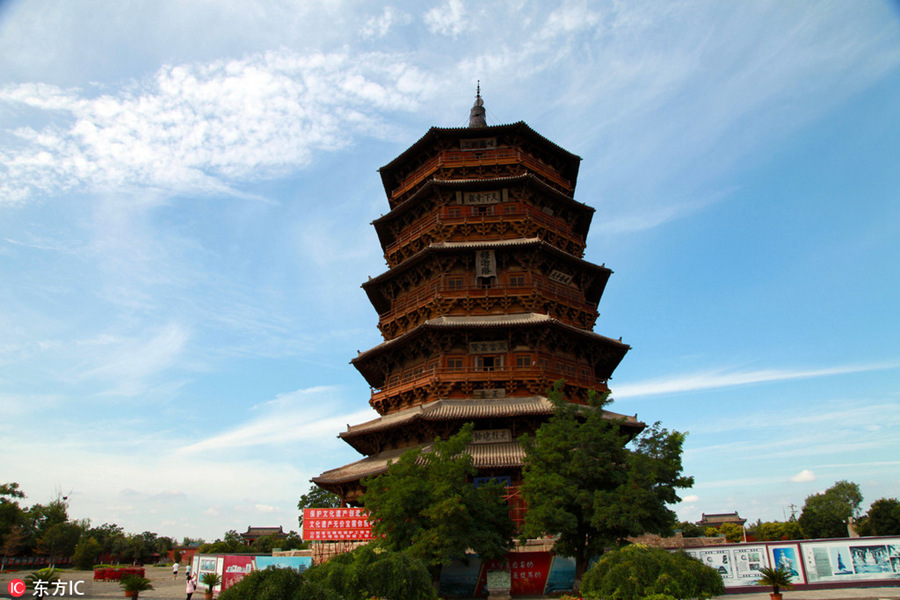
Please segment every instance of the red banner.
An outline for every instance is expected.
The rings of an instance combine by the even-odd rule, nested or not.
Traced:
[[[318,509],[303,509],[303,540],[320,541],[367,540],[372,539],[371,525],[368,520],[367,515],[363,508],[336,508]]]

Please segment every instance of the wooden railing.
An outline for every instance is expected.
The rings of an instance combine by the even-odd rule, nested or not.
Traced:
[[[385,255],[389,256],[411,240],[416,239],[441,224],[471,224],[494,223],[525,218],[529,218],[536,223],[544,226],[556,232],[582,248],[585,244],[584,237],[573,232],[571,227],[563,219],[551,216],[533,206],[518,203],[512,204],[507,203],[493,205],[495,214],[463,214],[471,211],[471,206],[457,205],[447,206],[417,221],[414,225],[403,230],[385,249]],[[453,209],[460,209],[459,214],[453,214]]]
[[[530,295],[533,290],[550,299],[564,302],[589,313],[596,310],[594,305],[586,301],[581,291],[551,281],[544,277],[526,273],[524,285],[515,285],[501,283],[494,287],[488,288],[472,284],[461,287],[450,287],[446,281],[435,282],[412,290],[393,300],[391,308],[379,315],[379,322],[388,322],[410,311],[425,305],[436,297],[455,298],[518,297]]]
[[[455,369],[445,367],[422,368],[423,370],[404,373],[395,380],[392,377],[382,389],[372,388],[371,402],[376,403],[388,397],[418,388],[441,382],[468,383],[473,385],[494,384],[501,384],[511,379],[532,381],[565,379],[567,384],[586,388],[605,389],[608,380],[591,375],[587,376],[573,372],[564,373],[558,368],[542,367],[538,366],[520,367],[509,365],[480,369],[471,368]]]
[[[571,182],[561,176],[553,169],[526,153],[514,148],[503,148],[494,150],[474,151],[445,151],[430,160],[405,177],[399,186],[391,192],[391,198],[396,199],[415,187],[440,168],[491,166],[509,164],[520,164],[568,192],[573,192],[573,187]]]

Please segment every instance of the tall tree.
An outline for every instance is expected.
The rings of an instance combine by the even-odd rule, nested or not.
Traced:
[[[843,480],[836,483],[830,488],[824,492],[807,497],[798,522],[806,536],[811,539],[828,538],[848,538],[848,525],[851,518],[858,516],[859,512],[859,507],[863,499],[858,484]]]
[[[501,558],[512,546],[513,525],[499,483],[476,487],[471,480],[476,473],[471,456],[464,452],[474,427],[471,423],[464,426],[460,432],[446,440],[435,440],[432,451],[424,452],[419,449],[407,451],[380,476],[364,479],[365,491],[363,502],[373,521],[373,533],[380,538],[377,543],[389,550],[406,551],[425,562],[435,581],[439,580],[442,566],[465,556],[467,549],[472,549],[483,559]]]
[[[900,535],[900,500],[893,498],[882,498],[873,502],[865,518],[861,520],[859,525],[858,530],[861,535],[872,536],[891,536]]]
[[[301,496],[297,506],[300,511],[298,519],[300,528],[303,526],[303,510],[309,508],[339,508],[342,504],[341,498],[337,495],[321,488],[315,485],[311,485],[309,491],[305,494]]]
[[[15,534],[4,556],[11,555],[15,553],[26,537],[25,529],[23,528],[26,518],[25,511],[18,505],[18,500],[26,496],[19,488],[19,484],[14,482],[0,484],[0,546],[5,545],[8,536]]]
[[[555,406],[554,415],[538,429],[534,438],[525,440],[526,455],[523,476],[522,494],[528,508],[525,518],[524,536],[533,537],[545,534],[557,536],[555,551],[562,555],[574,557],[576,565],[576,585],[579,585],[589,560],[628,537],[648,533],[670,534],[676,522],[675,513],[666,506],[678,502],[677,488],[690,488],[694,478],[683,476],[681,458],[684,434],[663,430],[657,423],[630,441],[621,421],[606,418],[603,411],[611,401],[595,393],[585,408],[566,402],[561,391],[561,384],[556,384],[548,396]]]

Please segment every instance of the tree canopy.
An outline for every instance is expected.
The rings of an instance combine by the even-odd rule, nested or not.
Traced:
[[[681,457],[684,434],[664,430],[657,423],[630,441],[621,421],[608,418],[602,411],[611,401],[594,393],[587,408],[564,401],[560,385],[556,384],[549,396],[555,407],[554,415],[538,429],[534,438],[525,440],[526,455],[523,476],[522,495],[528,506],[523,535],[533,538],[545,534],[558,536],[554,549],[560,554],[573,557],[576,563],[576,586],[580,581],[589,559],[628,537],[649,533],[670,534],[676,522],[675,513],[666,505],[678,502],[677,489],[691,487],[693,478],[682,475]]]
[[[873,502],[866,516],[859,521],[858,531],[861,535],[872,536],[887,536],[900,535],[900,500],[893,498],[882,498]]]
[[[435,440],[432,451],[413,449],[406,452],[381,475],[363,480],[365,491],[362,499],[373,523],[373,534],[379,537],[378,544],[388,550],[409,552],[427,566],[436,580],[439,576],[441,567],[458,558],[464,558],[467,549],[472,549],[483,558],[489,559],[502,557],[512,546],[513,527],[499,483],[476,487],[471,481],[476,472],[471,456],[464,452],[473,430],[473,424],[467,424],[455,435],[446,440]]]
[[[336,508],[341,507],[342,503],[341,498],[337,495],[321,488],[315,485],[311,485],[309,491],[305,494],[301,496],[297,506],[300,511],[298,519],[300,527],[303,527],[303,509],[312,508]]]
[[[810,539],[829,538],[848,538],[848,525],[851,518],[858,516],[863,497],[857,484],[843,480],[837,482],[830,488],[824,492],[807,497],[798,521],[805,535]]]

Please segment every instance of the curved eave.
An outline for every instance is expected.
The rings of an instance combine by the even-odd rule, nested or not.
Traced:
[[[381,176],[384,188],[388,198],[399,183],[394,175],[395,171],[412,157],[423,154],[424,147],[433,144],[438,138],[451,137],[455,139],[477,139],[507,133],[519,133],[537,142],[545,145],[557,153],[567,166],[567,172],[563,174],[575,187],[581,159],[582,158],[564,149],[535,131],[522,120],[515,123],[491,126],[484,128],[446,128],[432,127],[417,141],[388,164],[378,169]]]
[[[397,461],[404,452],[411,449],[421,449],[424,453],[432,450],[434,444],[430,443],[409,448],[389,450],[325,472],[310,481],[323,487],[358,482],[364,478],[381,474],[386,471],[390,464]],[[467,445],[465,452],[473,457],[473,463],[475,467],[480,469],[491,468],[521,468],[524,463],[525,450],[517,441],[493,444],[471,444]]]
[[[533,416],[548,417],[554,413],[554,405],[545,396],[530,396],[528,397],[510,397],[499,399],[442,399],[387,415],[357,425],[349,426],[347,430],[338,434],[341,438],[359,452],[365,454],[366,440],[372,436],[399,429],[420,427],[423,423],[452,421],[461,423],[474,422],[484,419],[527,417]],[[635,417],[604,410],[604,416],[609,419],[622,419],[624,428],[635,434],[647,427]]]
[[[574,229],[576,233],[586,237],[590,227],[595,209],[587,204],[580,202],[549,185],[530,172],[520,175],[487,179],[456,179],[452,180],[438,179],[431,179],[400,204],[387,213],[372,221],[383,249],[390,243],[389,234],[386,228],[388,222],[414,208],[417,202],[427,196],[432,187],[440,187],[464,189],[493,189],[499,186],[520,183],[540,188],[542,192],[552,196],[572,209],[583,212],[583,217]]]
[[[481,250],[486,249],[506,249],[533,246],[558,257],[575,265],[577,269],[593,271],[601,275],[592,287],[585,291],[587,300],[599,302],[612,271],[603,265],[598,265],[572,255],[538,238],[518,238],[506,240],[467,242],[439,242],[433,243],[405,260],[398,265],[365,282],[361,286],[366,292],[370,302],[380,315],[390,309],[390,301],[379,293],[379,286],[410,269],[415,268],[432,255],[438,253]]]
[[[381,388],[384,384],[384,373],[368,367],[367,363],[373,358],[392,349],[397,348],[430,331],[452,330],[463,331],[536,327],[553,327],[595,343],[599,343],[617,352],[613,364],[609,365],[609,372],[606,377],[610,376],[631,346],[620,341],[569,325],[546,315],[533,313],[516,313],[518,314],[478,316],[444,316],[429,320],[396,338],[384,342],[358,355],[351,362],[363,376],[372,388]]]

